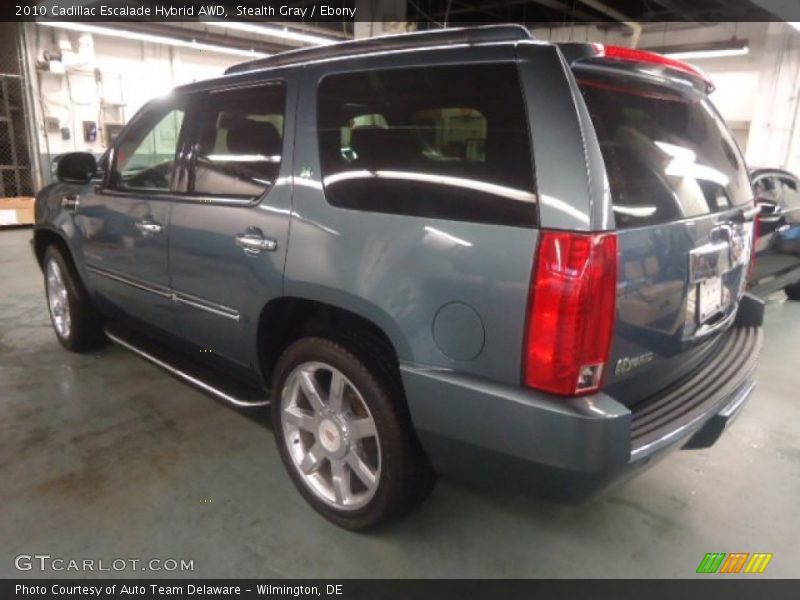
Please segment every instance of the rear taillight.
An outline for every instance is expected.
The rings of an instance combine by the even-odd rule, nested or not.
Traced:
[[[524,377],[525,385],[559,395],[573,395],[594,392],[602,385],[604,368],[608,358],[615,316],[617,258],[617,239],[614,233],[575,233],[544,230],[541,234],[531,283],[526,337]]]
[[[714,89],[713,83],[710,79],[701,69],[689,64],[657,53],[617,46],[598,44],[592,44],[596,53],[596,57],[614,59],[632,62],[656,65],[680,71],[697,78],[701,79],[705,84],[709,92]]]

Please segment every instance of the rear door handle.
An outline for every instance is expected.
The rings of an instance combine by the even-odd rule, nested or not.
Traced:
[[[151,220],[145,220],[141,221],[137,221],[135,224],[136,227],[144,236],[160,234],[163,230],[163,226],[160,224]]]
[[[80,196],[76,193],[71,193],[63,196],[61,202],[61,207],[65,210],[70,212],[74,212],[78,209]]]
[[[757,205],[748,209],[743,209],[732,218],[731,220],[736,223],[744,223],[752,221],[759,215],[762,209],[760,205]]]
[[[278,248],[278,243],[275,239],[263,236],[257,233],[247,233],[237,235],[235,239],[236,244],[243,249],[246,254],[253,256],[257,255],[264,251],[274,251]]]

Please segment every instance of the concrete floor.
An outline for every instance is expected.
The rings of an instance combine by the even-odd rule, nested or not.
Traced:
[[[421,510],[377,533],[362,535],[342,531],[315,514],[297,495],[280,463],[266,416],[233,411],[114,345],[92,355],[72,355],[61,348],[50,328],[40,274],[28,248],[31,230],[0,231],[0,577],[26,576],[13,568],[15,555],[41,553],[67,558],[193,558],[196,577],[690,577],[707,551],[775,553],[764,577],[800,576],[800,303],[785,302],[783,295],[770,299],[757,392],[740,418],[713,449],[678,453],[606,497],[583,507],[563,507],[508,492],[466,487],[442,480]]]

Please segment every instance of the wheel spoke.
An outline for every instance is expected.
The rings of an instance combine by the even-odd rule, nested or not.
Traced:
[[[301,385],[305,395],[313,410],[318,411],[323,410],[324,406],[318,384],[312,373],[304,370],[300,374]]]
[[[317,443],[315,443],[303,458],[299,465],[302,472],[307,475],[317,472],[321,465],[324,458],[324,453],[322,447]]]
[[[382,452],[380,436],[368,403],[346,373],[321,360],[310,360],[296,365],[284,383],[281,392],[280,418],[284,444],[304,485],[321,500],[341,511],[357,510],[367,505],[376,494],[382,477]]]
[[[313,415],[295,406],[291,406],[284,409],[284,420],[288,423],[293,425],[305,431],[314,433],[316,431],[315,422]]]
[[[370,489],[376,484],[376,474],[358,455],[353,449],[347,454],[346,461],[352,470],[368,489]]]
[[[345,464],[343,460],[331,460],[332,481],[335,497],[337,504],[345,505],[349,503],[351,498],[350,479],[350,474],[349,470],[345,468]]]
[[[361,418],[348,421],[348,430],[353,439],[359,439],[373,437],[377,435],[374,422],[369,418]]]
[[[345,384],[345,380],[341,373],[335,370],[332,374],[328,399],[328,406],[331,411],[335,413],[341,413],[343,408],[343,399]]]
[[[48,305],[53,321],[54,328],[60,336],[65,337],[69,336],[71,325],[71,319],[69,311],[69,294],[64,283],[64,279],[57,263],[52,260],[48,262],[46,272],[46,281]]]

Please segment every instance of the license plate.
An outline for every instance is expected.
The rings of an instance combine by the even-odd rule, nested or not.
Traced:
[[[698,310],[700,323],[704,322],[709,318],[721,310],[723,303],[723,286],[721,277],[713,277],[699,283],[698,296]]]

